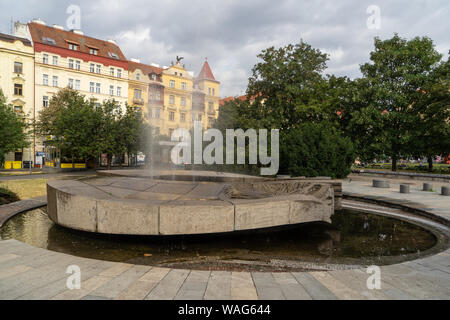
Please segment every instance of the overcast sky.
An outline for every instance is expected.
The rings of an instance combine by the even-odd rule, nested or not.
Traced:
[[[74,1],[22,0],[18,1],[0,0],[0,32],[10,33],[11,18],[15,21],[27,22],[35,18],[42,18],[48,25],[59,24],[67,28],[67,8],[72,4],[81,8],[81,28],[87,35],[102,39],[115,39],[128,59],[138,58],[144,63],[157,63],[161,65],[169,65],[177,55],[184,56],[186,67],[197,75],[206,56],[216,78],[222,83],[221,96],[238,95],[244,93],[253,66],[257,61],[256,55],[264,48],[299,42],[300,38],[313,46],[329,53],[330,59],[326,73],[347,76],[354,78],[359,76],[359,65],[368,61],[375,35],[385,39],[397,32],[401,37],[428,36],[433,39],[437,49],[447,57],[450,46],[450,0],[364,1],[351,1],[237,0],[206,1],[172,0],[146,1],[142,0],[86,0]],[[367,21],[375,12],[366,13],[370,5],[376,5],[380,10],[380,29],[368,28]]]

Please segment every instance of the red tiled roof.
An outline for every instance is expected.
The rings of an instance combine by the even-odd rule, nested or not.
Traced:
[[[216,81],[213,74],[211,69],[207,61],[205,61],[201,70],[197,78],[197,80],[209,80]]]
[[[243,101],[247,100],[247,95],[241,95],[243,96],[234,97],[232,96],[224,98],[218,101],[220,106],[224,104],[225,102],[232,101],[236,99],[242,101]],[[257,96],[261,96],[262,95],[260,92],[260,94],[252,96],[250,99],[250,100],[254,100]]]
[[[157,67],[144,64],[131,61],[128,61],[128,65],[129,71],[133,72],[137,69],[140,69],[143,73],[147,75],[153,73],[157,74],[161,74],[163,70],[162,68]]]
[[[97,56],[113,60],[127,61],[126,60],[125,56],[117,45],[113,43],[83,35],[80,35],[70,31],[62,30],[37,23],[30,22],[28,25],[33,42],[60,48],[68,49],[68,44],[73,43],[79,45],[77,52],[89,54],[91,48],[99,50]],[[55,43],[53,44],[43,40],[44,37],[53,39]],[[115,54],[119,59],[112,58],[109,53]]]

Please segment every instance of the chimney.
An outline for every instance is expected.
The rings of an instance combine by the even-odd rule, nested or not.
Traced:
[[[72,32],[79,35],[84,35],[84,34],[81,30],[77,29],[72,29],[71,32]]]
[[[46,26],[46,22],[42,20],[39,18],[35,19],[33,19],[32,22],[40,24]]]
[[[61,30],[64,30],[64,27],[60,25],[54,24],[53,23],[53,28]]]

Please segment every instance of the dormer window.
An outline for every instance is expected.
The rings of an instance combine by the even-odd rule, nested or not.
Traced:
[[[118,61],[119,58],[117,54],[110,52],[108,52],[109,57],[115,59],[117,59]]]
[[[47,37],[42,37],[42,41],[47,44],[54,45],[56,45],[56,43],[54,39]]]
[[[98,53],[98,49],[92,48],[90,48],[90,54],[92,55],[96,55],[97,57]]]
[[[140,80],[140,75],[138,72],[136,75],[136,80]]]
[[[151,74],[151,80],[155,81],[156,79],[156,75],[155,74]]]
[[[69,50],[78,51],[79,47],[78,45],[73,43],[69,43]]]

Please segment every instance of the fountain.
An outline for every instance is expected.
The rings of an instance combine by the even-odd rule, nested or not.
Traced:
[[[341,197],[341,185],[338,181],[298,178],[282,179],[255,177],[248,175],[207,171],[175,170],[161,170],[150,173],[146,170],[115,170],[113,171],[100,171],[97,177],[80,180],[61,180],[49,181],[47,186],[48,206],[48,216],[53,222],[62,226],[78,230],[109,234],[144,235],[182,235],[220,233],[257,229],[319,221],[330,222],[335,209],[340,209]]]

